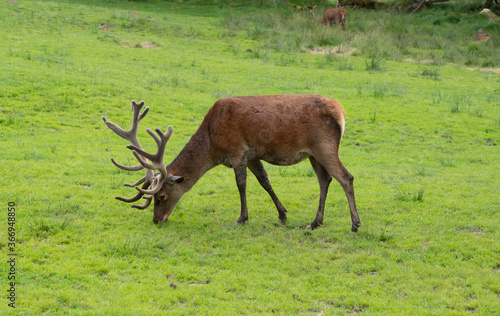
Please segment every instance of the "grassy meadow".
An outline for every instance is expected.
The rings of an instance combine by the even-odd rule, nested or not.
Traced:
[[[9,0],[0,2],[0,70],[0,165],[2,172],[0,199],[4,213],[0,235],[2,254],[0,287],[5,296],[10,287],[8,205],[15,202],[15,308],[9,307],[7,298],[1,299],[0,314],[13,315],[234,315],[238,314],[321,315],[492,315],[500,313],[500,53],[500,23],[491,23],[468,8],[483,1],[462,1],[439,5],[416,14],[349,9],[345,32],[314,23],[308,12],[295,10],[281,3],[241,1],[181,1]],[[111,156],[123,164],[136,164],[125,142],[104,125],[102,116],[123,127],[131,126],[131,100],[144,101],[151,109],[139,128],[139,139],[146,150],[155,151],[155,145],[145,128],[175,128],[166,150],[165,162],[169,162],[180,152],[214,102],[222,97],[259,94],[320,94],[337,99],[348,114],[340,158],[355,178],[355,191],[362,225],[357,234],[348,234],[351,226],[346,196],[337,182],[331,182],[323,226],[311,232],[305,228],[315,217],[320,189],[308,160],[290,167],[266,166],[273,187],[288,211],[288,223],[281,225],[271,199],[249,172],[247,192],[250,222],[234,228],[239,213],[239,197],[233,170],[220,166],[209,171],[180,202],[167,223],[156,225],[152,223],[152,207],[140,211],[113,198],[117,196],[132,197],[136,191],[122,185],[140,179],[142,172],[123,172],[110,163]],[[492,37],[487,43],[471,40],[480,27]]]

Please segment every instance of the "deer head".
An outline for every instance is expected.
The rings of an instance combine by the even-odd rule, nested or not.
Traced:
[[[139,122],[145,117],[149,110],[148,106],[141,114],[141,110],[144,105],[144,101],[138,104],[134,101],[132,101],[133,116],[131,129],[127,131],[109,121],[103,116],[103,120],[108,127],[119,136],[131,142],[132,145],[127,145],[140,164],[133,166],[125,166],[118,163],[111,157],[111,160],[114,165],[123,170],[132,171],[146,170],[146,175],[133,184],[125,184],[125,186],[135,188],[139,193],[135,196],[128,199],[120,197],[116,197],[118,200],[129,203],[137,201],[141,198],[147,199],[142,206],[138,205],[132,205],[133,208],[144,209],[150,205],[152,199],[154,198],[154,221],[162,220],[170,215],[182,194],[177,197],[176,191],[173,187],[173,184],[182,182],[183,178],[169,174],[163,161],[166,145],[173,131],[172,126],[168,126],[165,134],[159,128],[155,129],[158,136],[149,129],[145,129],[155,141],[157,145],[157,150],[156,154],[151,154],[143,150],[142,146],[137,139],[137,133]],[[153,171],[158,169],[158,173]],[[143,183],[142,187],[138,186]]]

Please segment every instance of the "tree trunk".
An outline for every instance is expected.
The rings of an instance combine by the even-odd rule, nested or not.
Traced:
[[[493,7],[493,2],[494,0],[486,0],[485,5],[484,3],[483,9],[491,9],[492,5]],[[498,5],[498,0],[495,0],[495,4],[496,2]]]
[[[344,6],[356,8],[375,9],[384,8],[388,8],[389,6],[387,3],[375,1],[376,0],[339,0],[337,4],[341,7],[346,7]]]

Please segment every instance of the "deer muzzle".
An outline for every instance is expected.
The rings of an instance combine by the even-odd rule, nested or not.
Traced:
[[[176,205],[179,199],[176,199],[172,197],[170,197],[166,200],[161,200],[155,197],[154,202],[154,213],[153,222],[156,224],[167,221],[169,217],[175,208]]]

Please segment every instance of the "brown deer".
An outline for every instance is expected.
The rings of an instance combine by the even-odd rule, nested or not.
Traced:
[[[316,17],[314,11],[316,7],[315,5],[310,11],[312,14],[314,19],[320,23],[332,25],[334,23],[341,27],[342,30],[345,30],[345,26],[346,18],[347,11],[345,9],[337,8],[332,8],[325,10],[322,20],[320,22]]]
[[[116,197],[123,202],[135,202],[145,195],[146,202],[142,206],[136,205],[131,206],[140,209],[148,207],[154,197],[154,223],[166,221],[183,195],[210,169],[221,164],[234,169],[241,205],[241,215],[235,224],[242,224],[248,220],[246,192],[247,167],[256,177],[261,185],[271,197],[278,211],[281,222],[285,223],[287,211],[274,192],[261,160],[276,165],[292,165],[308,158],[318,178],[320,189],[319,204],[315,220],[307,227],[313,229],[323,224],[323,216],[328,187],[333,177],[340,183],[346,194],[351,214],[352,225],[351,232],[357,232],[360,222],[356,206],[353,185],[353,177],[344,166],[338,156],[339,148],[345,125],[345,112],[336,100],[317,95],[271,95],[261,96],[228,97],[217,101],[208,112],[198,129],[177,157],[167,167],[163,162],[165,147],[172,133],[172,127],[169,125],[165,134],[156,128],[157,137],[149,128],[147,132],[154,138],[158,148],[156,154],[151,154],[143,150],[136,136],[139,122],[146,116],[149,107],[141,113],[144,102],[138,104],[132,100],[133,118],[131,128],[128,132],[102,117],[107,126],[122,138],[129,140],[133,144],[127,146],[139,161],[138,165],[130,167],[121,165],[111,159],[116,166],[124,170],[135,171],[146,169],[146,175],[134,184],[124,184],[130,187],[135,187],[139,192],[135,197],[128,199]]]

